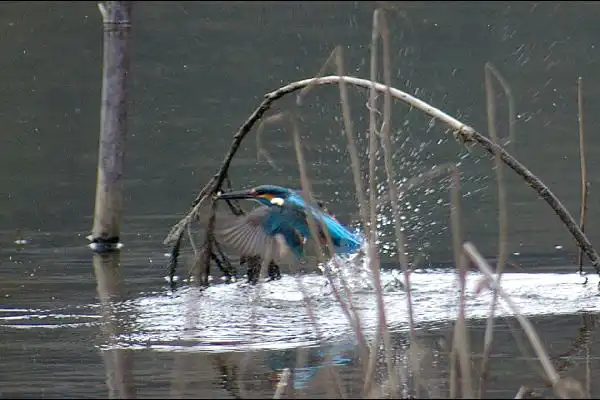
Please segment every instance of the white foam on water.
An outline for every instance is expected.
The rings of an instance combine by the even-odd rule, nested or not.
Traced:
[[[117,314],[126,316],[128,328],[113,345],[134,348],[152,348],[159,351],[207,351],[211,352],[244,351],[254,349],[283,349],[318,344],[318,336],[314,327],[316,322],[322,339],[330,341],[352,338],[352,329],[332,293],[331,284],[325,276],[318,274],[309,274],[300,276],[284,275],[280,280],[253,286],[242,282],[214,285],[206,289],[182,286],[176,292],[164,291],[146,294],[114,305]],[[582,284],[584,279],[576,273],[511,273],[502,275],[502,286],[525,316],[572,314],[583,311],[598,311],[600,307],[596,277],[591,275],[587,285]],[[455,319],[458,314],[458,289],[456,273],[452,270],[419,270],[411,274],[413,305],[415,322],[421,327]],[[100,323],[98,304],[75,311],[14,310],[5,308],[0,311],[0,326],[22,329],[88,326]],[[360,315],[362,326],[368,334],[374,332],[377,322],[377,302],[370,276],[364,265],[348,263],[334,273],[333,283],[338,288],[339,276],[344,276],[350,288],[352,303]],[[381,271],[386,318],[390,329],[399,331],[409,328],[405,292],[397,285],[400,275],[397,271]],[[482,274],[472,271],[467,276],[466,314],[469,319],[487,318],[492,296],[490,292],[475,293]],[[496,316],[507,316],[513,314],[501,300]],[[303,286],[315,319],[311,319],[299,282]]]

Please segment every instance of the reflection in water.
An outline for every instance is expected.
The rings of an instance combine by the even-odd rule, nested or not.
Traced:
[[[259,288],[242,282],[230,284],[217,284],[203,290],[193,287],[183,287],[174,292],[167,290],[142,294],[138,298],[112,303],[115,315],[130,317],[127,328],[115,334],[114,343],[104,343],[104,348],[121,347],[170,351],[226,352],[256,349],[288,349],[319,344],[310,317],[306,311],[302,292],[298,288],[298,278],[302,281],[324,340],[341,343],[352,338],[352,330],[334,299],[325,277],[314,273],[298,277],[286,275],[280,280],[261,285],[259,301],[253,301]],[[525,315],[556,315],[598,310],[594,276],[585,287],[579,275],[554,273],[504,273],[501,284]],[[422,327],[454,319],[458,312],[455,272],[446,270],[418,270],[411,274],[416,322]],[[0,309],[0,320],[3,326],[15,329],[33,329],[67,327],[75,328],[100,324],[97,304],[54,310]],[[405,308],[405,293],[394,284],[399,278],[395,272],[384,271],[382,275],[382,284],[388,288],[384,294],[387,318],[392,330],[407,330],[407,316]],[[352,285],[353,302],[367,331],[373,333],[376,325],[376,303],[373,290],[363,281]],[[472,319],[487,318],[491,297],[487,294],[475,295],[475,289],[481,274],[472,271],[468,275],[467,316]],[[510,315],[510,311],[501,304],[497,316]]]
[[[341,366],[356,363],[356,348],[351,328],[333,297],[326,277],[316,274],[298,276],[284,275],[281,280],[254,286],[245,283],[217,284],[205,289],[188,286],[172,291],[166,287],[162,290],[143,293],[133,299],[119,300],[115,285],[100,285],[115,289],[112,296],[101,296],[101,305],[95,304],[51,310],[18,308],[0,310],[0,325],[3,329],[20,330],[53,330],[57,328],[79,330],[92,326],[102,327],[106,334],[98,346],[106,356],[107,369],[116,368],[115,360],[127,368],[131,352],[150,350],[156,353],[175,354],[183,360],[211,356],[225,388],[230,391],[245,390],[237,386],[238,378],[266,367],[264,384],[268,381],[275,385],[282,370],[291,369],[291,388],[305,390],[326,366]],[[592,276],[587,286],[582,285],[582,278],[576,274],[544,273],[504,273],[501,283],[526,316],[565,315],[586,311],[598,312],[596,281]],[[418,327],[436,331],[444,322],[452,321],[458,313],[455,271],[444,269],[415,271],[412,276],[415,317]],[[407,315],[405,309],[405,293],[395,283],[399,279],[396,272],[383,271],[382,282],[385,287],[384,299],[389,327],[397,335],[407,331]],[[359,313],[367,338],[371,340],[377,322],[376,301],[367,273],[363,271],[363,280],[350,281],[354,305]],[[475,290],[481,276],[477,271],[468,274],[467,316],[473,321],[487,317],[491,296],[487,294],[476,295]],[[305,306],[303,295],[298,286],[298,280],[302,280],[324,342],[320,342]],[[405,365],[408,361],[405,344],[396,349],[395,364]],[[195,378],[184,375],[176,393],[185,393],[187,386]],[[258,351],[264,356],[259,365],[249,363]],[[501,303],[497,313],[500,318],[511,314]],[[189,362],[182,360],[182,371],[190,370]],[[108,355],[115,352],[121,355],[113,360]],[[111,311],[99,318],[102,309]],[[129,386],[125,385],[120,390],[126,391]],[[352,270],[355,265],[345,265]]]
[[[120,274],[120,252],[114,252],[107,254],[93,254],[93,262],[97,285],[98,296],[100,300],[102,320],[101,329],[105,341],[112,344],[122,333],[128,316],[119,315],[119,310],[113,307],[114,302],[118,302],[121,295],[121,288],[122,282]],[[102,350],[106,372],[107,385],[110,398],[135,398],[135,387],[133,379],[133,356],[130,349],[124,349],[117,346],[110,346],[110,348]]]
[[[348,341],[317,347],[309,347],[304,349],[306,360],[302,361],[300,355],[302,353],[295,350],[279,350],[267,353],[265,357],[265,364],[274,371],[282,371],[286,369],[293,369],[292,381],[294,389],[303,389],[319,371],[328,366],[339,366],[351,364],[356,357],[355,348],[353,341]]]

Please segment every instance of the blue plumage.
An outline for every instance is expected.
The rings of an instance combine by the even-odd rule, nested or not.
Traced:
[[[272,185],[265,185],[246,190],[220,194],[221,199],[253,199],[262,205],[247,215],[237,220],[235,224],[224,229],[219,232],[222,237],[244,255],[259,255],[276,259],[285,258],[290,252],[296,258],[303,258],[306,239],[312,239],[307,219],[307,213],[311,213],[319,230],[319,240],[321,244],[326,244],[326,238],[321,228],[321,224],[327,231],[337,254],[344,254],[359,251],[361,244],[359,238],[352,233],[335,219],[324,211],[306,203],[300,194],[290,189]]]

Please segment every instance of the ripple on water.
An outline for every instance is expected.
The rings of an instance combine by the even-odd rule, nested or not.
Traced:
[[[149,348],[161,351],[199,351],[214,352],[243,351],[253,349],[284,349],[318,344],[318,336],[298,283],[303,283],[321,337],[328,341],[346,340],[352,337],[352,330],[331,292],[331,288],[324,276],[315,274],[299,276],[284,275],[281,280],[254,287],[241,283],[215,285],[203,290],[192,287],[182,287],[174,292],[167,290],[144,294],[115,305],[115,311],[126,320],[125,329],[114,345],[135,348]],[[502,286],[525,315],[569,314],[584,311],[598,310],[596,281],[582,285],[583,278],[576,274],[544,273],[503,273]],[[458,313],[456,275],[450,270],[423,270],[412,273],[413,305],[416,324],[429,325],[454,319]],[[4,328],[29,329],[81,328],[102,323],[98,304],[53,310],[30,309],[0,309],[0,323]],[[388,324],[395,330],[407,330],[406,296],[404,292],[396,287],[398,272],[383,271],[382,284],[387,287],[383,294]],[[367,283],[369,279],[365,271],[355,271],[355,276],[363,276],[352,284],[352,302],[359,311],[362,323],[368,334],[373,332],[376,325],[376,295]],[[475,294],[475,288],[481,276],[478,272],[470,272],[467,277],[467,314],[469,318],[487,318],[491,297],[489,293]],[[505,316],[512,314],[502,301],[496,315]]]
[[[8,308],[0,308],[0,326],[17,329],[45,329],[68,328],[77,328],[89,326],[99,323],[101,316],[97,314],[98,305],[91,305],[83,307],[59,308],[52,310],[34,309],[16,308],[12,309]]]

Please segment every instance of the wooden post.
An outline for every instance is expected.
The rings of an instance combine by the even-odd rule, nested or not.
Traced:
[[[129,48],[130,22],[132,1],[107,1],[98,5],[103,21],[104,52],[98,168],[94,218],[90,247],[96,252],[109,254],[95,254],[93,260],[97,284],[97,290],[102,308],[103,323],[102,328],[107,344],[114,345],[115,340],[122,334],[122,326],[113,312],[113,301],[118,301],[120,296],[119,253],[113,251],[119,249],[120,221],[122,206],[121,182],[123,173],[124,143],[127,130],[127,96],[129,68]],[[103,351],[110,398],[135,398],[135,387],[133,381],[133,359],[131,350],[112,348]]]
[[[112,251],[119,248],[120,222],[122,206],[122,195],[121,191],[123,170],[124,144],[127,128],[127,96],[129,68],[129,52],[130,18],[132,6],[132,1],[109,1],[98,4],[103,19],[104,45],[103,78],[98,168],[94,218],[90,247],[95,251],[101,253]]]

